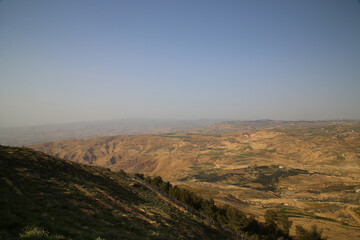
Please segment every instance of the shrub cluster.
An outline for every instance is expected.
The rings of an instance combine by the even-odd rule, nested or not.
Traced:
[[[72,240],[69,238],[65,238],[64,236],[56,234],[54,235],[50,235],[48,231],[41,227],[35,226],[26,226],[23,232],[24,233],[19,234],[19,240]],[[100,237],[98,237],[94,240],[106,240]]]
[[[300,226],[296,226],[296,235],[298,240],[324,240],[328,239],[326,237],[322,237],[322,231],[318,229],[316,225],[313,225],[311,229],[312,230],[307,230]]]
[[[277,214],[275,211],[268,211],[265,216],[266,222],[262,224],[252,217],[248,217],[241,211],[228,205],[221,206],[216,206],[213,199],[206,199],[186,189],[183,189],[173,185],[169,182],[164,182],[160,176],[153,177],[147,176],[146,178],[140,174],[135,175],[143,179],[148,183],[154,185],[164,192],[165,192],[171,197],[185,204],[224,226],[228,227],[239,233],[246,233],[246,235],[255,235],[262,236],[262,238],[273,239],[277,239],[281,237],[284,239],[290,239],[289,234],[289,230],[292,224],[286,216]]]

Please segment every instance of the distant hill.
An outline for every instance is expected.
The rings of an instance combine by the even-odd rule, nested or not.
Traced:
[[[27,127],[7,128],[0,128],[0,144],[12,146],[23,146],[61,140],[81,139],[99,137],[122,135],[137,135],[150,134],[173,133],[179,133],[183,132],[197,134],[221,134],[238,131],[251,130],[257,130],[273,128],[306,127],[311,127],[326,126],[332,124],[343,124],[360,122],[360,120],[324,121],[290,121],[268,120],[242,121],[229,121],[209,119],[195,120],[170,120],[148,119],[124,119],[120,120],[79,122],[74,123],[54,124]]]
[[[56,233],[71,239],[81,240],[95,239],[99,237],[106,240],[115,239],[226,239],[228,237],[205,225],[199,220],[190,215],[185,213],[161,198],[154,192],[137,181],[131,176],[123,172],[117,173],[104,168],[87,166],[63,160],[26,148],[20,148],[0,146],[0,194],[0,239],[16,239],[26,226],[41,226],[51,233]]]
[[[218,120],[168,120],[146,119],[125,119],[121,120],[101,121],[56,124],[44,125],[28,127],[6,128],[0,128],[0,145],[21,146],[41,143],[59,140],[72,139],[78,139],[96,137],[119,135],[155,134],[173,132],[183,132],[195,128],[199,128],[219,122]]]
[[[128,136],[117,136],[75,140],[59,141],[31,146],[48,154],[77,162],[108,167],[116,171],[125,170],[133,173],[140,172],[149,175],[161,175],[164,179],[215,199],[217,204],[229,204],[255,217],[261,221],[266,209],[275,208],[289,216],[294,223],[309,228],[316,223],[330,239],[359,239],[360,220],[357,216],[360,210],[359,200],[360,178],[360,124],[356,122],[299,122],[279,123],[266,120],[255,123],[262,128],[270,125],[274,127],[257,130],[252,129],[222,134],[175,133]],[[276,127],[276,123],[285,127]],[[294,236],[295,227],[291,231]]]
[[[338,120],[316,121],[286,121],[276,120],[262,119],[264,120],[246,121],[224,121],[212,124],[207,126],[203,126],[199,128],[194,128],[187,132],[191,133],[204,134],[221,134],[239,131],[252,130],[260,130],[272,128],[272,129],[277,128],[283,128],[306,127],[319,127],[324,126],[344,124],[351,123],[360,123],[360,120]]]
[[[179,133],[126,136],[117,136],[72,140],[66,140],[34,145],[32,147],[48,154],[76,162],[108,167],[114,170],[123,170],[133,172],[140,172],[152,175],[160,175],[171,180],[177,180],[192,174],[194,168],[218,168],[216,169],[242,167],[255,164],[280,164],[303,168],[316,169],[327,166],[327,170],[334,170],[347,169],[348,173],[357,177],[354,170],[360,167],[358,155],[360,151],[359,141],[360,137],[360,124],[354,123],[340,124],[330,123],[318,126],[314,122],[312,127],[288,127],[263,130],[251,130],[221,134],[201,134]]]

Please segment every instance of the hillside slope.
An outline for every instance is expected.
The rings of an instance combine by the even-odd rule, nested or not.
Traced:
[[[108,167],[116,171],[123,169],[130,172],[140,172],[150,175],[160,175],[165,179],[207,196],[211,196],[219,204],[229,204],[261,220],[266,209],[274,208],[287,214],[295,224],[311,227],[313,223],[324,229],[324,233],[331,239],[360,239],[359,229],[360,223],[357,218],[360,207],[359,203],[360,175],[360,123],[331,123],[327,125],[277,128],[262,130],[252,130],[215,135],[188,134],[184,133],[134,136],[119,136],[67,141],[61,141],[32,146],[51,155],[78,162]],[[294,235],[295,228],[291,230]]]
[[[114,170],[124,170],[132,172],[141,172],[152,175],[160,175],[171,180],[176,180],[193,174],[194,168],[213,169],[241,168],[256,164],[261,165],[279,164],[299,168],[304,168],[311,171],[322,171],[331,172],[359,178],[358,171],[360,167],[360,124],[343,124],[317,127],[301,127],[237,132],[220,135],[172,134],[101,137],[88,139],[60,141],[31,146],[50,155],[82,163],[108,167]]]
[[[19,148],[0,146],[0,196],[0,239],[15,239],[25,226],[35,225],[44,227],[50,232],[57,233],[73,239],[93,239],[100,237],[107,240],[112,239],[223,239],[227,237],[205,225],[188,214],[183,212],[161,198],[154,192],[146,187],[124,172],[116,173],[104,168],[87,166],[55,158],[27,148]]]

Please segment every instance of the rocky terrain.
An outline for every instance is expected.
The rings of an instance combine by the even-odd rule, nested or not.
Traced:
[[[147,175],[159,175],[166,179],[189,188],[205,196],[213,197],[218,204],[230,204],[260,219],[266,209],[275,208],[287,214],[295,224],[309,226],[314,223],[324,229],[324,234],[331,239],[360,239],[360,223],[359,219],[360,205],[360,124],[355,122],[341,123],[332,122],[302,126],[276,127],[258,130],[249,130],[219,134],[210,134],[179,133],[127,136],[118,136],[55,142],[31,146],[51,155],[82,163],[107,167],[115,171],[123,170],[143,173]]]
[[[230,235],[214,228],[163,198],[156,192],[132,176],[124,172],[112,172],[104,168],[87,166],[52,157],[36,151],[26,148],[5,147],[0,145],[0,194],[0,239],[31,239],[82,240],[99,239],[231,239]]]

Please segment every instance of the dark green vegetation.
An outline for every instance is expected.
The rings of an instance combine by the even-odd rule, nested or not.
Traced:
[[[226,205],[222,207],[216,206],[212,199],[205,199],[196,194],[195,194],[188,190],[173,186],[168,182],[164,182],[161,177],[157,176],[152,178],[148,175],[145,179],[143,174],[135,174],[140,178],[144,179],[148,183],[152,184],[168,194],[168,195],[205,215],[212,220],[217,222],[226,227],[231,229],[239,234],[256,238],[259,237],[263,239],[277,239],[281,237],[284,239],[292,239],[289,235],[289,230],[292,224],[292,222],[284,215],[274,211],[268,211],[265,215],[266,223],[261,223],[251,217],[247,217],[244,213],[237,209]]]
[[[354,211],[356,214],[360,216],[360,208],[356,208]]]
[[[288,218],[286,215],[280,214],[274,210],[267,210],[264,217],[265,219],[265,224],[269,230],[269,233],[272,234],[272,238],[280,235],[284,235],[288,236],[292,223]]]
[[[22,240],[52,240],[65,239],[64,236],[58,235],[52,235],[48,233],[45,229],[34,226],[27,226],[24,231],[23,233],[19,234],[19,239]],[[101,239],[99,238],[95,239],[97,240]]]
[[[158,135],[162,137],[172,138],[187,139],[191,139],[191,136],[185,135],[175,135],[171,133],[170,134]]]
[[[299,240],[325,240],[328,238],[322,237],[322,231],[317,229],[317,226],[315,225],[313,225],[311,230],[307,230],[300,226],[296,226],[296,230],[297,238]]]
[[[0,238],[5,239],[59,239],[60,235],[68,239],[119,239],[228,239],[228,235],[211,228],[198,219],[188,213],[182,211],[169,202],[162,199],[159,195],[125,172],[113,172],[104,168],[87,166],[63,160],[26,148],[19,148],[0,146]]]
[[[305,170],[299,169],[287,168],[277,165],[273,165],[269,166],[252,166],[245,168],[241,169],[225,170],[220,171],[220,169],[202,169],[198,167],[191,167],[195,172],[190,176],[178,180],[183,181],[193,179],[203,182],[210,182],[214,183],[221,182],[237,186],[247,187],[259,190],[266,190],[276,191],[276,185],[279,181],[280,178],[284,178],[301,174],[309,174],[309,172]],[[253,186],[252,183],[258,183],[262,186]]]
[[[282,209],[278,212],[280,212],[289,217],[296,218],[302,218],[304,217],[309,218],[316,219],[324,221],[334,222],[338,222],[341,224],[346,225],[346,224],[341,222],[337,220],[336,219],[323,217],[308,213],[305,213],[300,211],[296,209]]]

